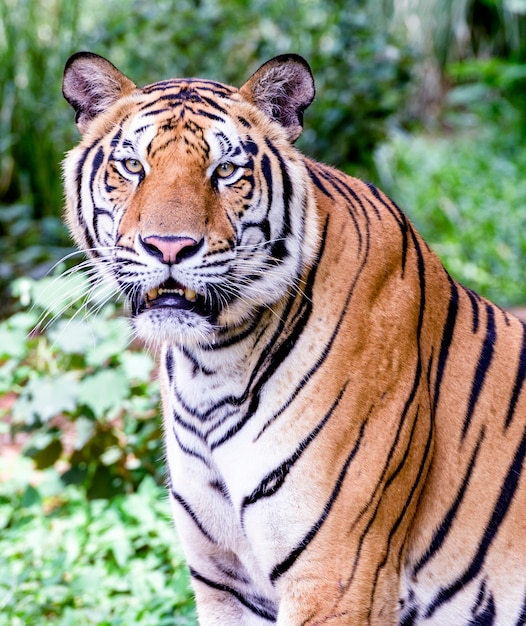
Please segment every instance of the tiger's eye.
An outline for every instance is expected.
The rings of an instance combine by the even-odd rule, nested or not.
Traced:
[[[227,178],[232,175],[236,171],[236,167],[233,163],[229,162],[225,162],[220,165],[216,168],[216,173],[218,177],[223,178]]]
[[[143,172],[143,167],[140,161],[136,159],[130,158],[126,159],[122,162],[125,170],[131,174],[139,174]]]

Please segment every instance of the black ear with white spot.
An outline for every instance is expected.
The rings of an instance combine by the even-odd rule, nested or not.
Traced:
[[[310,105],[314,98],[315,90],[314,80],[309,65],[301,56],[293,54],[276,56],[260,67],[246,83],[240,88],[240,93],[264,112],[272,119],[278,122],[287,130],[290,141],[294,142],[301,133],[303,125],[303,111]]]
[[[76,120],[80,133],[85,132],[91,120],[106,110],[120,98],[133,92],[136,88],[135,84],[106,59],[98,55],[88,52],[79,52],[70,57],[65,66],[62,87],[63,95],[76,112]]]

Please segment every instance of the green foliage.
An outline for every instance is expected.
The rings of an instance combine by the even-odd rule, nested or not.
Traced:
[[[56,214],[60,204],[60,197],[57,193],[57,183],[60,179],[60,156],[66,136],[72,139],[75,133],[68,129],[65,107],[57,107],[57,88],[60,94],[60,73],[63,66],[63,61],[76,37],[80,2],[76,0],[67,1],[53,0],[38,2],[31,0],[6,0],[0,4],[0,101],[2,105],[0,119],[0,197],[6,195],[7,199],[31,198],[36,217]]]
[[[386,119],[402,107],[412,58],[407,49],[393,40],[385,26],[388,13],[385,9],[380,21],[373,5],[363,0],[354,0],[350,3],[344,0],[293,0],[284,12],[282,0],[260,0],[248,4],[242,0],[205,0],[197,4],[189,0],[163,0],[152,5],[134,1],[132,12],[128,6],[115,5],[109,15],[105,31],[100,27],[98,48],[137,83],[142,84],[168,76],[203,76],[240,86],[259,65],[277,54],[291,52],[301,53],[313,67],[319,97],[306,114],[306,131],[299,144],[309,154],[320,160],[339,166],[355,163],[369,164],[371,150],[385,135]],[[173,16],[177,26],[166,28],[166,16]]]
[[[35,281],[20,279],[13,289],[25,309],[0,323],[0,434],[2,441],[24,443],[21,456],[0,455],[0,626],[35,624],[65,626],[107,625],[187,626],[196,622],[186,567],[169,516],[164,479],[165,471],[158,413],[159,389],[153,378],[154,363],[151,356],[130,346],[130,331],[126,321],[115,315],[115,308],[92,296],[95,313],[87,312],[83,297],[88,288],[86,278],[78,273]]]
[[[456,86],[453,90],[453,96],[459,92],[468,96],[465,104],[476,109],[493,103],[493,110],[486,109],[486,119],[500,125],[507,122],[506,117],[502,115],[502,108],[512,106],[516,115],[514,120],[514,131],[519,141],[524,141],[526,133],[526,55],[524,61],[518,62],[508,59],[500,59],[496,57],[471,59],[461,63],[453,63],[448,67],[447,76]]]
[[[113,317],[114,307],[106,306],[93,316],[84,316],[82,307],[70,318],[57,319],[44,333],[31,333],[43,308],[49,311],[51,303],[58,308],[57,301],[67,305],[63,293],[74,299],[85,289],[84,280],[75,275],[69,278],[48,278],[35,283],[26,279],[18,283],[17,290],[24,302],[33,302],[32,311],[19,313],[0,324],[0,394],[14,392],[17,398],[9,409],[9,422],[12,435],[25,432],[29,437],[24,452],[33,459],[40,470],[50,467],[60,461],[62,478],[65,483],[82,484],[90,497],[107,497],[117,493],[132,492],[146,475],[154,476],[158,482],[162,481],[164,470],[158,413],[159,397],[158,384],[152,378],[154,363],[148,353],[126,350],[131,340],[129,327],[124,319]]]
[[[522,145],[515,145],[513,135],[501,134],[502,130],[478,125],[469,130],[453,133],[446,137],[396,135],[377,155],[377,162],[383,185],[406,212],[434,250],[438,253],[453,276],[468,286],[503,306],[524,303],[525,288],[523,260],[526,254],[526,182],[524,175],[526,164],[526,151]]]
[[[143,479],[136,493],[107,500],[86,500],[82,488],[71,486],[65,488],[52,471],[40,475],[41,483],[34,487],[29,480],[31,474],[20,460],[11,470],[16,477],[12,482],[0,483],[0,626],[24,626],[28,624],[67,626],[188,626],[196,623],[187,572],[177,540],[169,521],[168,503],[163,497],[163,491],[149,478]],[[0,471],[8,469],[0,463]]]

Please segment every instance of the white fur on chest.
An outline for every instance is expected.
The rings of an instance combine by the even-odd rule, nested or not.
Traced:
[[[301,517],[309,514],[307,501],[297,483],[301,481],[300,476],[287,478],[289,488],[281,489],[271,498],[262,498],[253,506],[246,506],[247,501],[266,477],[294,452],[290,438],[280,436],[278,431],[266,427],[287,403],[289,385],[277,384],[274,380],[259,388],[253,373],[257,354],[238,346],[229,350],[209,350],[198,356],[194,353],[190,356],[178,348],[171,348],[170,370],[161,368],[165,422],[166,452],[172,489],[180,499],[174,505],[174,519],[191,565],[196,562],[203,568],[208,566],[207,560],[225,559],[228,554],[241,563],[244,570],[257,587],[258,592],[275,599],[276,592],[269,580],[269,572],[301,539],[305,527]],[[320,513],[312,510],[312,521]],[[254,399],[254,386],[258,391],[258,398]],[[166,351],[161,362],[166,363]]]

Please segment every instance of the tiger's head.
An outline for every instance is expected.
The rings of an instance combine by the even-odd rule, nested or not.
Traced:
[[[106,59],[84,51],[68,59],[63,80],[63,95],[75,110],[81,141],[64,159],[67,222],[77,243],[87,252],[102,273],[126,297],[137,334],[149,343],[210,341],[215,332],[226,332],[249,322],[298,287],[301,276],[314,259],[318,242],[318,225],[313,194],[303,158],[293,145],[302,130],[302,113],[314,98],[314,84],[310,68],[299,55],[281,55],[264,64],[240,89],[204,79],[170,79],[139,88]]]

